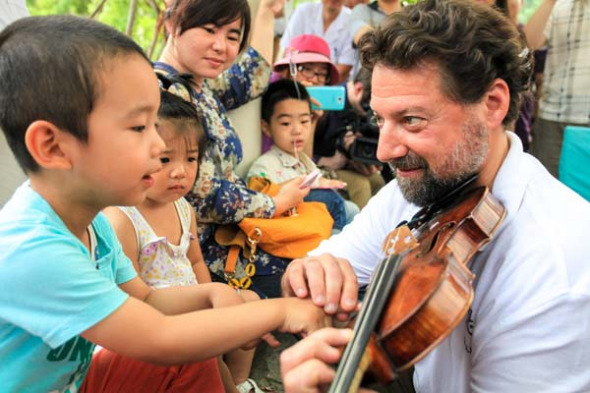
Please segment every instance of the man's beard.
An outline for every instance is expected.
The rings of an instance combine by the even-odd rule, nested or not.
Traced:
[[[423,175],[418,178],[409,178],[399,177],[397,181],[404,198],[408,201],[418,206],[423,207],[433,203],[457,187],[461,183],[479,172],[488,155],[489,147],[489,131],[484,124],[472,118],[462,126],[462,137],[453,150],[446,155],[446,160],[435,168],[431,168],[424,159],[411,151],[404,157],[392,160],[388,163],[394,174],[397,168],[403,169],[423,169]]]

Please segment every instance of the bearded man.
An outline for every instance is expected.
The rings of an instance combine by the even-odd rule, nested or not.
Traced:
[[[532,70],[531,53],[513,24],[496,10],[469,0],[423,0],[392,14],[377,30],[367,33],[360,42],[362,64],[373,71],[371,104],[380,132],[377,158],[391,166],[397,177],[379,192],[343,232],[324,242],[308,257],[291,262],[281,281],[284,296],[310,297],[330,313],[352,312],[356,304],[358,287],[367,285],[383,255],[382,242],[400,222],[409,221],[420,208],[434,204],[473,176],[477,178],[470,186],[487,186],[507,211],[491,242],[477,252],[468,265],[477,275],[473,301],[469,312],[448,337],[416,364],[412,382],[416,392],[590,392],[590,271],[587,226],[590,221],[590,204],[555,179],[536,158],[524,152],[519,138],[506,128],[518,115],[521,95],[528,90]],[[334,374],[326,364],[339,358],[332,346],[345,341],[335,330],[313,335],[282,356],[286,391],[297,392],[320,387],[330,382]]]

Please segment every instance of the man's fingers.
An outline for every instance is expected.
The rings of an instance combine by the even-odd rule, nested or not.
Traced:
[[[307,283],[305,276],[305,271],[302,259],[295,259],[288,266],[281,281],[282,293],[283,296],[292,296],[294,295],[300,298],[304,298],[308,296]]]
[[[313,359],[301,364],[282,376],[284,389],[286,393],[319,393],[322,386],[326,386],[334,379],[335,371],[330,367],[316,359]]]
[[[340,306],[341,311],[347,312],[351,312],[356,311],[357,307],[358,299],[358,292],[359,288],[358,281],[356,274],[350,264],[340,259],[340,268],[344,277],[341,297]]]
[[[348,343],[352,336],[352,331],[349,329],[325,328],[316,331],[286,350],[281,353],[280,359],[282,371],[288,371],[308,360],[316,359],[329,364],[333,364],[339,360],[341,352],[338,348],[343,347]]]
[[[333,258],[326,258],[323,255],[318,257],[313,257],[305,259],[305,271],[307,279],[307,283],[312,301],[318,306],[322,307],[326,306],[326,282],[325,278],[328,277],[332,280],[332,276],[327,276],[326,273],[327,265],[334,264]]]

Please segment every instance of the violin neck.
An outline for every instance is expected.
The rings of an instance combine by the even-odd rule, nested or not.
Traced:
[[[339,393],[351,391],[354,387],[353,383],[357,383],[356,390],[360,385],[364,371],[371,362],[371,355],[366,349],[379,321],[381,313],[386,304],[395,281],[394,279],[402,259],[400,255],[391,255],[379,264],[376,270],[355,323],[353,338],[346,347],[336,371],[336,375],[327,393]],[[364,368],[359,365],[366,363]]]

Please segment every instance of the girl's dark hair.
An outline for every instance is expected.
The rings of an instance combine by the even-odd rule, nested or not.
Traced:
[[[240,43],[240,52],[243,51],[248,43],[248,39],[251,26],[251,17],[250,8],[247,0],[174,0],[166,12],[166,19],[171,21],[175,28],[180,29],[179,33],[181,34],[185,31],[192,28],[210,24],[220,27],[241,18],[242,31],[242,35]]]
[[[159,120],[171,121],[175,126],[175,131],[180,136],[185,135],[191,132],[195,132],[197,137],[197,146],[199,153],[199,163],[205,147],[206,137],[202,123],[193,103],[186,100],[192,98],[192,89],[190,83],[191,75],[183,74],[171,76],[167,76],[157,73],[158,78],[161,86],[160,95],[161,101],[158,113]]]
[[[499,12],[491,7],[477,3],[471,0],[422,0],[417,3],[392,14],[375,30],[364,35],[359,43],[361,60],[364,66],[372,70],[376,64],[395,69],[413,69],[429,63],[434,63],[439,67],[442,81],[441,89],[448,97],[458,103],[472,104],[480,101],[496,78],[503,79],[508,85],[510,92],[510,106],[502,124],[507,125],[517,118],[520,108],[521,96],[529,91],[533,68],[533,54],[528,48],[524,39],[512,22]]]
[[[263,94],[261,102],[261,118],[269,124],[276,105],[284,100],[291,99],[307,101],[311,108],[311,103],[309,94],[304,86],[298,82],[290,79],[282,79],[275,82],[271,83],[265,93]]]

